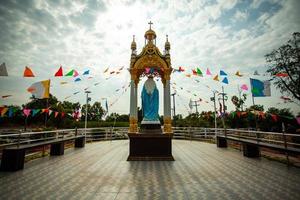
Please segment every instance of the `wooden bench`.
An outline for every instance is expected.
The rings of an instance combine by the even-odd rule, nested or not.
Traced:
[[[227,147],[227,140],[229,140],[237,142],[242,143],[243,149],[243,155],[247,157],[259,157],[260,155],[260,147],[264,147],[269,148],[287,153],[300,153],[300,149],[298,148],[290,147],[282,145],[268,143],[259,141],[241,138],[237,137],[229,136],[218,136],[216,137],[217,143],[217,147],[218,147],[222,148]]]
[[[85,146],[85,138],[84,134],[79,136],[75,136],[57,139],[50,140],[46,141],[33,143],[29,144],[22,144],[18,146],[13,146],[7,147],[3,150],[1,164],[0,170],[3,171],[15,171],[23,169],[24,167],[25,156],[26,150],[38,147],[49,145],[51,145],[50,150],[50,155],[63,155],[64,153],[64,144],[66,141],[75,140],[75,148],[81,148]]]

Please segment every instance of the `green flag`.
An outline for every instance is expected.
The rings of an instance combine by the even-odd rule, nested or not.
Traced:
[[[197,69],[197,73],[199,76],[203,76],[203,75],[202,71],[198,68]]]
[[[74,70],[69,71],[66,75],[65,73],[65,76],[73,76]]]

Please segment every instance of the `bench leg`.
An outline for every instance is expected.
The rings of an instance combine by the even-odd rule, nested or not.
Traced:
[[[76,138],[75,141],[75,148],[83,148],[85,145],[85,138],[81,137],[83,138]]]
[[[60,143],[51,144],[50,153],[50,155],[63,155],[64,153],[64,142],[58,142]]]
[[[260,151],[258,146],[254,144],[249,144],[243,143],[243,155],[247,157],[259,157],[260,155]]]
[[[15,171],[20,170],[24,168],[25,153],[25,149],[4,149],[3,152],[2,157],[0,170],[3,171]]]
[[[227,146],[227,142],[226,138],[216,136],[218,137],[216,137],[217,143],[217,147],[224,148],[228,147]]]

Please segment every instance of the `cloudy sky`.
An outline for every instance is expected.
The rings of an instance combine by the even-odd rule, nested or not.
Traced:
[[[255,69],[262,75],[267,71],[264,55],[283,44],[290,38],[293,32],[300,31],[300,0],[214,0],[210,1],[202,0],[160,1],[110,0],[91,0],[81,1],[53,0],[49,1],[29,0],[5,0],[0,2],[0,62],[6,62],[9,77],[0,77],[0,95],[14,95],[8,98],[0,98],[0,105],[21,104],[29,101],[30,94],[26,90],[32,83],[51,78],[51,93],[61,101],[69,96],[68,101],[85,103],[84,89],[88,87],[91,92],[92,101],[99,101],[104,102],[103,98],[107,97],[109,104],[115,102],[110,108],[110,112],[129,113],[129,90],[125,91],[121,88],[129,83],[130,76],[127,70],[123,70],[120,74],[111,76],[102,72],[109,66],[112,71],[123,66],[128,69],[130,60],[132,35],[136,35],[137,49],[139,53],[144,45],[144,32],[149,29],[148,23],[151,19],[157,37],[157,46],[163,51],[167,33],[171,44],[171,56],[173,69],[183,65],[188,72],[172,74],[171,81],[176,84],[177,94],[176,99],[177,113],[187,114],[189,100],[203,98],[198,110],[212,110],[213,106],[209,99],[212,95],[212,90],[220,90],[223,85],[230,99],[232,95],[238,95],[238,86],[244,83],[249,85],[249,77],[267,80],[267,76],[252,76]],[[204,72],[208,67],[215,76],[222,69],[228,73],[229,84],[227,85],[212,80],[210,76],[187,78],[184,74],[190,73],[193,67],[198,67]],[[299,106],[292,104],[283,104],[279,97],[283,95],[272,86],[272,97],[256,98],[255,103],[262,104],[267,108],[272,106],[292,108],[293,111],[300,111]],[[82,81],[74,83],[74,78],[70,77],[57,78],[53,76],[61,64],[65,72],[74,68],[81,73],[89,69],[91,78],[81,76]],[[32,78],[22,78],[24,66],[30,66],[36,77]],[[234,75],[238,69],[244,76],[240,78]],[[246,103],[249,107],[252,103],[250,94]],[[227,102],[230,111],[234,108],[230,100]],[[158,80],[157,85],[162,93],[162,84]],[[66,81],[69,83],[61,86],[60,81]],[[79,94],[71,95],[79,90]],[[162,106],[160,106],[160,114],[162,114]],[[141,82],[139,89],[143,86]]]

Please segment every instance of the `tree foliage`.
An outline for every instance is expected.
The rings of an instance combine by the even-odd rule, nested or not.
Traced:
[[[247,98],[247,95],[245,94],[243,94],[240,99],[239,97],[238,97],[234,95],[235,96],[232,96],[231,100],[234,105],[235,105],[236,109],[236,111],[238,111],[243,110],[243,106]]]
[[[297,33],[293,33],[293,37],[288,42],[277,49],[273,50],[270,54],[265,55],[267,64],[268,64],[268,68],[267,73],[274,77],[273,80],[276,87],[282,92],[291,95],[295,99],[300,100],[300,47],[299,49],[300,41],[300,32],[295,32]],[[278,76],[281,72],[287,75],[287,77]]]

